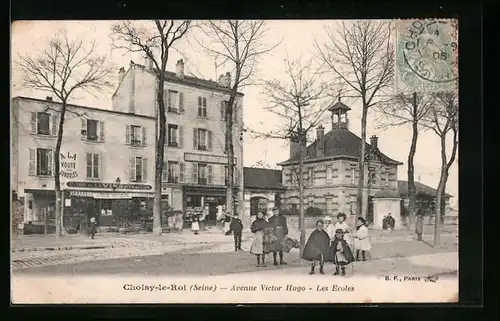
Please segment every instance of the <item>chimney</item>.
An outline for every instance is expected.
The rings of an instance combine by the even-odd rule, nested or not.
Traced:
[[[52,97],[50,96],[46,96],[46,100],[49,101],[53,101]]]
[[[125,75],[125,68],[123,67],[121,67],[118,73],[118,79],[119,83],[121,83]]]
[[[298,154],[299,150],[299,144],[298,140],[297,142],[292,139],[290,141],[290,158],[291,158]]]
[[[176,66],[176,74],[178,78],[184,78],[184,63],[183,59],[181,59],[177,61]]]
[[[370,143],[371,147],[374,147],[372,148],[378,149],[378,137],[374,135],[370,137]]]
[[[226,87],[230,87],[231,83],[231,76],[230,72],[227,72],[227,73],[220,75],[219,78],[218,82],[220,86]]]
[[[317,157],[323,157],[324,155],[324,127],[320,125],[319,125],[316,130],[316,137],[317,135],[316,142],[316,153]]]

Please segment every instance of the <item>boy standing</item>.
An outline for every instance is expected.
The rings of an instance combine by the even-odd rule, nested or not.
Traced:
[[[238,214],[234,214],[230,224],[230,229],[233,233],[235,248],[235,252],[238,251],[242,251],[241,245],[243,225],[241,220],[238,216]]]

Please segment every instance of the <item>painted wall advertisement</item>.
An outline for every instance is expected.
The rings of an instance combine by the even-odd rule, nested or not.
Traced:
[[[79,176],[77,169],[77,154],[68,152],[69,153],[60,153],[60,177],[66,179],[73,179]]]

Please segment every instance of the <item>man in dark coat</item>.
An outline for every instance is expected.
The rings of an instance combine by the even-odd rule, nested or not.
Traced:
[[[238,216],[238,214],[234,214],[230,224],[230,229],[233,233],[235,247],[235,251],[242,251],[241,245],[243,225],[241,220]]]
[[[423,227],[424,224],[423,223],[424,219],[423,218],[422,212],[419,210],[417,213],[416,221],[415,226],[415,232],[417,235],[417,241],[422,241]]]
[[[315,267],[318,261],[320,266],[319,274],[324,274],[323,266],[324,268],[324,262],[329,261],[329,251],[330,239],[328,235],[324,230],[324,222],[320,219],[316,224],[316,228],[311,234],[306,242],[302,256],[302,259],[309,261],[312,261],[311,270],[309,274],[315,274]]]
[[[273,211],[273,216],[268,219],[269,223],[273,230],[274,234],[278,240],[277,244],[277,248],[273,252],[273,261],[274,259],[273,265],[278,265],[277,258],[277,254],[279,253],[280,262],[278,263],[281,265],[287,265],[283,258],[283,247],[285,243],[288,233],[288,229],[286,219],[280,212],[278,208],[274,206]]]
[[[387,216],[385,216],[382,222],[383,231],[384,230],[385,230],[389,232],[389,235],[391,231],[394,230],[395,224],[395,220],[391,215],[391,213],[388,213]]]

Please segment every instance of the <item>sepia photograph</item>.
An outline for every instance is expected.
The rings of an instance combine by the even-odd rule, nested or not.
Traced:
[[[11,26],[10,180],[11,196],[11,303],[18,304],[231,303],[458,303],[459,185],[458,172],[459,130],[458,19],[415,19],[371,20],[15,20]]]

